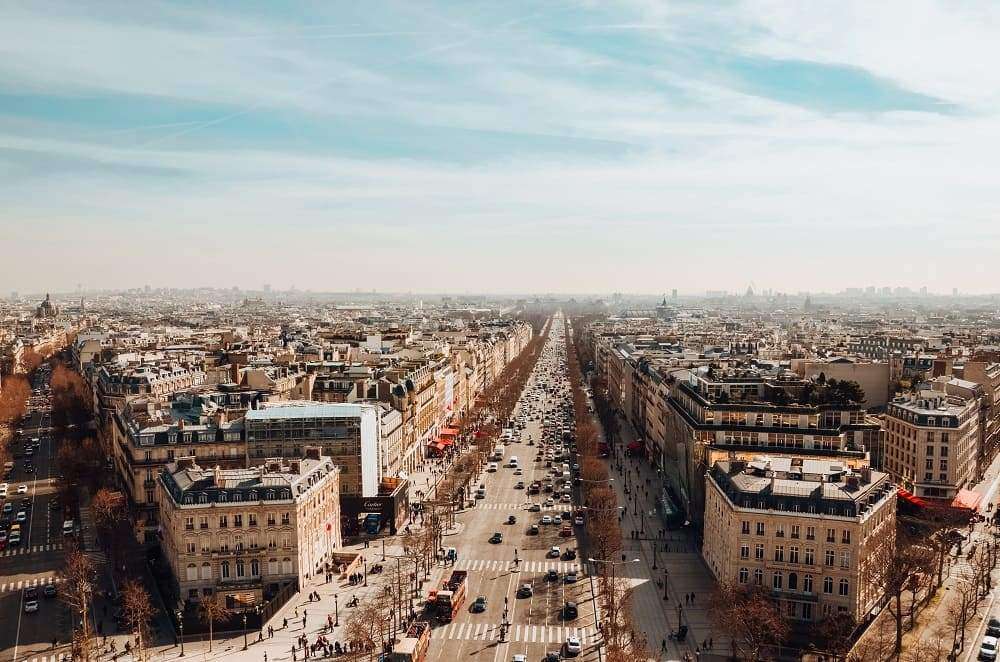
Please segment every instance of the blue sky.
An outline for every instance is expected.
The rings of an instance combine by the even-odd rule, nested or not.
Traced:
[[[686,2],[553,0],[544,2],[343,2],[3,3],[0,7],[0,221],[6,260],[0,261],[0,283],[22,291],[85,287],[274,285],[327,290],[649,292],[758,287],[799,291],[869,285],[926,285],[933,290],[998,291],[1000,94],[1000,6],[991,2]]]

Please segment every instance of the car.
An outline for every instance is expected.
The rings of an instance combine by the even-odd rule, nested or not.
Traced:
[[[553,521],[552,517],[548,515],[544,515],[540,520],[540,524],[545,525],[550,525],[554,522]]]
[[[489,543],[494,544],[500,544],[503,539],[501,532],[495,532],[489,540]]]
[[[13,510],[13,504],[9,502],[3,505],[2,512],[5,515],[9,515]]]
[[[506,522],[511,525],[516,524],[517,520],[515,515],[509,515]]]
[[[36,613],[39,609],[39,604],[36,598],[35,600],[25,600],[23,609],[25,613]]]
[[[513,471],[513,475],[518,476],[523,475],[523,471],[522,469],[518,467]]]
[[[518,481],[518,482],[514,484],[513,489],[524,489],[525,485],[523,481]]]
[[[19,546],[21,541],[21,536],[19,531],[12,531],[8,539],[8,546]]]
[[[17,494],[20,495],[27,494],[28,490],[28,486],[26,484],[22,484],[18,486],[17,490]]]
[[[57,594],[57,590],[55,584],[47,584],[43,589],[42,593],[44,598],[54,598]]]
[[[541,508],[540,504],[534,503],[533,503],[529,506],[528,511],[531,512],[540,512]]]
[[[559,579],[559,575],[557,571],[553,569],[547,571],[544,577],[546,581],[556,581]]]
[[[551,507],[553,506],[555,502],[553,498],[547,498],[543,504],[547,507]]]
[[[570,520],[572,516],[568,511],[563,511],[559,516],[561,520],[566,521]]]
[[[496,472],[498,469],[498,464],[495,462],[490,462],[487,469],[490,472]]]
[[[570,620],[574,619],[578,617],[578,608],[576,603],[571,601],[565,601],[562,611],[564,621],[565,620]]]
[[[573,533],[572,528],[568,526],[564,526],[560,529],[559,536],[562,537],[572,537]]]
[[[994,637],[1000,637],[1000,620],[995,617],[991,617],[987,622],[986,635]]]
[[[30,464],[26,464],[24,468],[25,473],[32,474],[36,471],[35,470],[34,466]]]
[[[0,497],[6,497],[9,489],[9,483],[4,483],[0,484]]]
[[[514,654],[512,657],[512,662],[527,662],[527,656],[523,654]]]
[[[561,657],[560,653],[557,651],[548,651],[545,656],[543,662],[559,662]]]
[[[584,518],[581,516],[577,515],[574,519],[574,525],[580,526],[584,525]]]
[[[528,528],[527,533],[529,535],[535,535],[539,534],[539,526],[534,524]]]
[[[532,597],[533,593],[533,590],[530,584],[523,584],[517,589],[516,596],[519,598],[523,598]]]
[[[572,500],[571,495],[568,493],[563,493],[560,499],[561,503],[570,503]]]
[[[574,560],[577,558],[577,554],[575,550],[568,548],[562,555],[562,560]]]
[[[471,612],[476,613],[480,613],[485,611],[487,604],[487,600],[486,596],[479,595],[472,604],[470,608]]]
[[[580,640],[577,636],[571,635],[567,637],[564,645],[567,655],[571,656],[575,656],[580,653],[582,648]]]
[[[567,572],[564,576],[564,583],[574,583],[578,581],[578,575],[574,572]]]
[[[74,535],[75,529],[75,525],[72,519],[63,521],[62,530],[64,536],[70,536]]]
[[[21,523],[26,522],[27,516],[26,511],[22,510],[19,510],[16,516],[15,521]]]
[[[38,591],[37,587],[29,587],[24,589],[24,599],[29,600],[37,599],[38,595]]]
[[[997,656],[998,637],[986,636],[982,640],[979,652],[979,659],[984,660],[995,660]]]
[[[561,556],[561,552],[560,547],[556,546],[552,546],[547,553],[547,558],[558,558]]]

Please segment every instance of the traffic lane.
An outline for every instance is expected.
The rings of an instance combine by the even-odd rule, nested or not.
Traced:
[[[14,649],[18,642],[18,631],[21,614],[21,591],[0,593],[0,659],[5,662],[14,658]]]
[[[53,639],[60,636],[60,632],[69,630],[68,613],[59,598],[44,598],[42,594],[42,585],[55,581],[52,573],[25,572],[2,578],[7,584],[0,597],[0,660],[12,659],[15,645],[18,650],[18,659],[49,650]],[[32,585],[37,586],[39,609],[36,613],[23,613],[24,589]]]
[[[33,613],[22,613],[18,643],[18,659],[52,653],[52,646],[54,641],[58,644],[68,643],[71,626],[68,608],[57,598],[43,598],[39,589],[38,611]]]

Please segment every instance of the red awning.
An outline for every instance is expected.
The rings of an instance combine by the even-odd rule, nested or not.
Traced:
[[[443,437],[439,437],[436,444],[442,448],[455,444],[454,440]]]
[[[628,450],[633,451],[638,450],[642,448],[642,445],[636,441],[632,441],[627,446]]]
[[[897,491],[898,497],[917,507],[925,508],[929,506],[927,502],[914,495],[908,491],[900,487]]]
[[[982,499],[982,495],[967,489],[961,489],[951,503],[951,508],[963,509],[973,511],[977,511]]]
[[[446,427],[441,430],[441,435],[448,436],[457,436],[460,432],[458,428]]]
[[[439,451],[443,451],[446,448],[446,444],[444,444],[439,441],[431,445]]]

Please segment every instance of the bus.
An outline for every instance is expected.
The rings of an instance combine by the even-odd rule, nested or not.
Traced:
[[[381,513],[370,513],[365,517],[364,524],[366,533],[373,535],[377,535],[382,527]]]
[[[405,635],[393,648],[388,658],[388,662],[425,662],[430,640],[430,624],[425,621],[416,621],[410,626]]]

